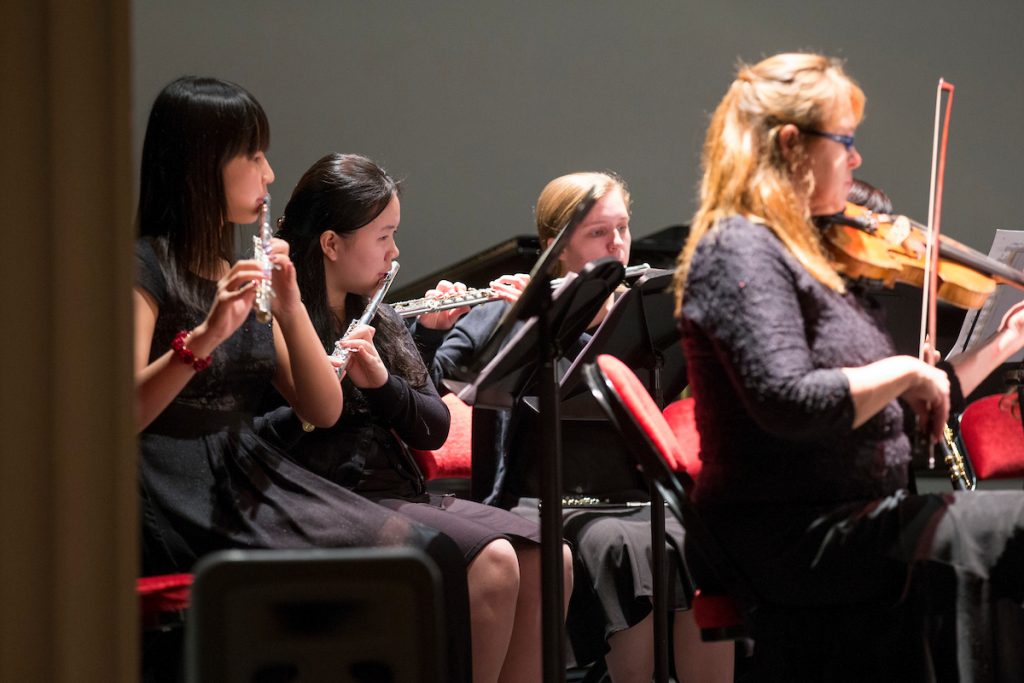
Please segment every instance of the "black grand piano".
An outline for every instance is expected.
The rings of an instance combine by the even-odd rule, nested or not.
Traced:
[[[489,282],[504,274],[529,273],[540,253],[539,238],[535,235],[522,235],[508,239],[480,252],[413,281],[392,287],[388,297],[388,301],[399,301],[420,298],[442,278],[452,281],[460,281],[471,287],[486,287]],[[688,233],[688,226],[678,224],[632,242],[630,265],[646,263],[655,268],[674,268],[675,259]]]
[[[490,281],[504,274],[529,272],[540,253],[539,239],[534,235],[521,235],[501,242],[480,252],[413,281],[392,288],[388,298],[390,302],[420,298],[441,279],[463,282],[472,287],[486,287]],[[877,288],[872,294],[882,307],[898,353],[917,356],[920,312],[920,290],[898,283],[894,289]],[[689,231],[689,225],[672,225],[632,242],[630,265],[646,263],[655,268],[674,268],[677,255],[681,250]],[[955,342],[965,315],[965,311],[940,301],[938,309],[938,349],[949,350]]]

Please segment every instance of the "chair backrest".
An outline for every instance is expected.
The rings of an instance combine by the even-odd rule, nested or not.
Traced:
[[[586,380],[597,402],[620,432],[628,449],[633,453],[645,477],[658,488],[671,512],[685,528],[689,541],[688,546],[731,595],[739,600],[744,611],[750,609],[755,602],[748,583],[741,576],[693,506],[686,489],[691,481],[685,469],[681,448],[664,416],[631,369],[615,357],[601,354],[596,363],[585,369]]]
[[[672,402],[664,408],[663,413],[679,444],[682,464],[690,477],[696,481],[699,476],[702,466],[702,462],[699,457],[700,447],[699,434],[696,427],[695,412],[695,400],[691,397],[686,397]]]
[[[451,416],[451,424],[448,436],[445,442],[440,448],[432,450],[424,450],[410,449],[424,476],[428,480],[443,478],[469,478],[471,474],[472,450],[472,431],[473,409],[453,393],[448,393],[442,399],[447,406]]]
[[[959,427],[961,439],[978,479],[1014,478],[1024,477],[1024,430],[1019,417],[1010,411],[1008,405],[1001,405],[1005,395],[999,394],[984,397],[972,402],[962,414]]]
[[[196,567],[189,620],[186,626],[186,679],[194,683],[249,681],[336,681],[353,683],[403,681],[439,683],[444,679],[445,651],[441,624],[442,608],[437,567],[421,552],[410,548],[371,548],[359,549],[221,551],[204,558]]]

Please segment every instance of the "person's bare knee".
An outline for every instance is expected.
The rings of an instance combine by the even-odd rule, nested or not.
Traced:
[[[516,551],[508,540],[500,539],[490,543],[482,549],[469,565],[469,579],[471,600],[496,601],[506,604],[518,594],[520,582],[520,569]]]

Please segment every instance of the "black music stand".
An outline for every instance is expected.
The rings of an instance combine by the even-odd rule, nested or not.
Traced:
[[[565,672],[562,565],[562,542],[560,440],[558,409],[558,389],[555,365],[563,332],[583,320],[579,335],[588,323],[583,310],[590,309],[591,320],[603,299],[591,302],[588,297],[581,297],[579,305],[555,305],[567,293],[590,287],[593,277],[584,273],[560,287],[557,298],[552,295],[551,282],[556,274],[560,257],[576,229],[597,201],[597,187],[593,186],[577,205],[568,221],[538,260],[531,272],[531,280],[518,299],[507,311],[471,365],[458,370],[456,379],[473,383],[458,392],[461,399],[472,405],[479,400],[498,401],[501,391],[520,386],[527,369],[522,364],[533,365],[532,372],[537,376],[542,418],[541,476],[543,504],[541,514],[542,644],[544,681],[550,683],[564,680]],[[504,344],[520,321],[531,321],[536,331],[533,348],[528,343]],[[502,358],[525,352],[518,366]],[[612,289],[624,278],[624,268],[617,263],[618,277]]]
[[[539,369],[537,358],[539,321],[533,318],[514,331],[497,356],[478,375],[472,385],[449,380],[444,385],[474,407],[472,444],[473,455],[471,489],[473,500],[483,501],[494,492],[499,460],[495,449],[498,421],[493,415],[497,411],[510,410],[522,401],[539,414],[538,399],[534,394]],[[555,359],[574,357],[583,333],[596,314],[593,306],[605,301],[621,278],[622,266],[615,259],[606,258],[586,265],[578,278],[579,282],[558,290],[548,317],[554,333]],[[541,454],[540,444],[532,451]],[[569,364],[559,362],[559,369]]]
[[[646,370],[647,381],[645,385],[658,407],[662,408],[687,385],[686,364],[674,315],[674,299],[671,289],[673,272],[668,270],[651,270],[639,279],[630,290],[620,297],[585,348],[577,357],[561,381],[560,388],[563,419],[607,419],[607,415],[587,388],[584,367],[595,362],[599,354],[613,355],[635,370]],[[668,560],[665,548],[665,522],[664,499],[660,490],[652,483],[649,488],[651,501],[652,555],[654,590],[653,610],[655,657],[655,682],[667,681],[669,669],[668,588]]]
[[[624,278],[624,267],[612,258],[589,263],[577,276],[562,285],[543,309],[516,330],[494,358],[479,373],[476,380],[459,391],[459,397],[470,405],[489,408],[511,408],[531,386],[537,385],[541,416],[541,525],[543,642],[545,681],[562,681],[565,672],[562,568],[561,449],[556,360],[576,343],[603,304]],[[533,287],[546,289],[550,293],[550,281],[533,279],[523,294]],[[456,383],[446,382],[451,389]]]

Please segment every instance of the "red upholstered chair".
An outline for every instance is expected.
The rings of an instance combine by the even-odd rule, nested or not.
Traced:
[[[744,592],[715,540],[690,504],[687,489],[693,482],[688,470],[688,462],[698,461],[695,449],[685,452],[671,426],[632,370],[618,359],[609,355],[602,355],[597,358],[597,363],[586,368],[585,377],[596,400],[622,435],[646,477],[660,493],[671,512],[684,527],[694,550],[730,593],[698,590],[694,605],[695,617],[705,639],[745,639],[749,633],[745,612],[751,601],[741,599]],[[680,406],[672,404],[666,410],[679,428],[687,414],[692,425],[692,399]],[[693,449],[692,438],[687,441]]]
[[[981,479],[1024,478],[1024,429],[1018,416],[1010,411],[1008,402],[1002,394],[983,397],[971,403],[960,417],[960,438],[977,477]]]
[[[159,629],[182,625],[185,610],[189,607],[190,591],[193,578],[192,574],[173,574],[137,578],[136,591],[139,598],[141,624],[144,629]]]
[[[471,474],[472,445],[472,408],[458,398],[455,394],[449,393],[442,398],[451,413],[451,426],[447,440],[440,448],[433,450],[412,450],[413,455],[427,480],[446,478],[469,478]]]
[[[141,629],[140,643],[141,647],[140,676],[141,683],[154,683],[180,679],[183,673],[184,651],[183,647],[185,616],[190,603],[193,574],[172,574],[137,578],[136,591],[139,601]]]
[[[664,408],[663,414],[679,444],[679,450],[672,470],[687,483],[696,481],[700,473],[703,464],[699,456],[700,448],[700,439],[695,420],[695,400],[690,396],[673,402]],[[702,593],[698,588],[693,607],[697,622],[700,626],[705,640],[719,640],[744,634],[744,618],[737,603],[728,596]]]

